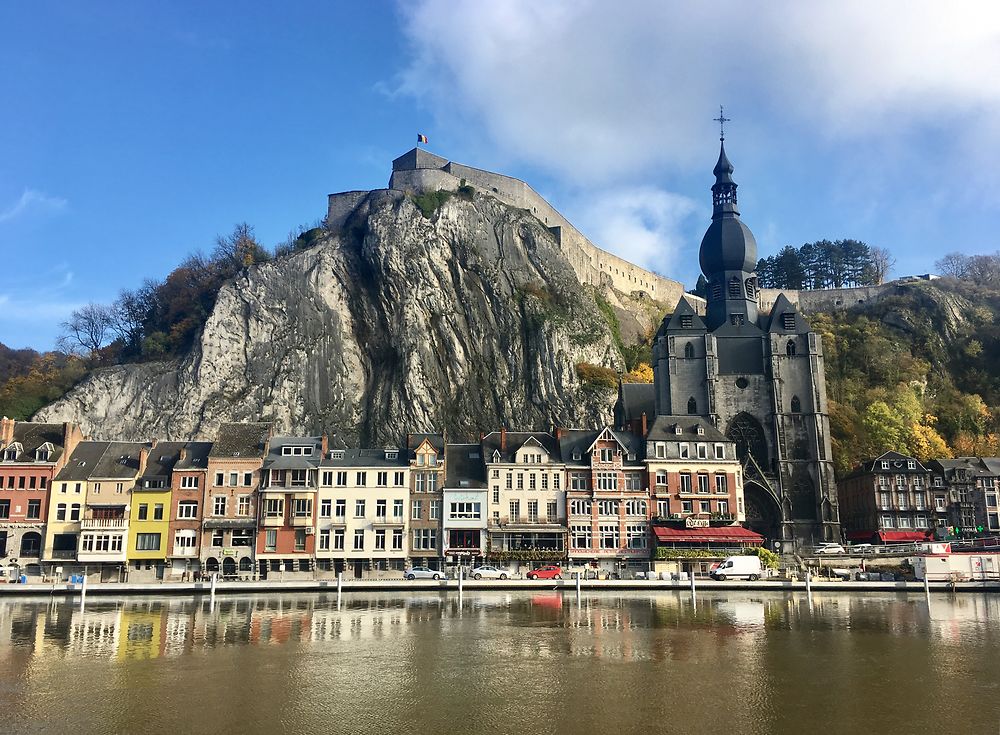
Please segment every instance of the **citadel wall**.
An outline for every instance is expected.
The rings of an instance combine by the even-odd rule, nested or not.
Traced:
[[[769,313],[779,294],[784,293],[788,300],[806,314],[820,312],[844,310],[861,304],[876,302],[895,292],[899,287],[898,282],[890,282],[882,285],[836,289],[801,290],[785,289],[760,289],[760,306],[762,312]]]
[[[413,150],[395,160],[389,183],[389,189],[411,192],[445,190],[454,191],[464,182],[510,205],[530,212],[550,229],[581,282],[597,286],[608,285],[626,294],[640,292],[672,306],[684,293],[684,285],[677,281],[660,276],[597,247],[528,184],[518,179],[448,161],[421,150]],[[346,192],[329,196],[328,221],[333,226],[340,226],[365,193]]]

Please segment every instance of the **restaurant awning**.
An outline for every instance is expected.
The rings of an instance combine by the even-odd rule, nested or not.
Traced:
[[[722,545],[763,545],[764,539],[761,535],[740,526],[722,526],[703,528],[675,528],[659,526],[654,526],[653,530],[659,543],[686,543],[699,544],[712,543]]]
[[[922,542],[932,540],[933,532],[915,531],[880,531],[878,535],[884,543],[896,542]]]

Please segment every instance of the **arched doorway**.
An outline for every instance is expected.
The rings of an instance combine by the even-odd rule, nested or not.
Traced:
[[[768,548],[773,548],[772,542],[780,539],[780,530],[782,517],[780,507],[770,492],[756,483],[749,482],[744,485],[744,503],[746,519],[744,525],[751,530],[765,537]]]
[[[37,532],[28,532],[23,534],[20,545],[20,557],[27,558],[39,557],[41,553],[41,534]]]
[[[219,563],[217,559],[213,557],[211,557],[206,560],[205,567],[205,571],[210,574],[214,573],[219,571]]]
[[[236,575],[236,568],[237,570],[236,561],[231,557],[227,557],[223,559],[222,569],[223,569],[223,577],[232,577]]]
[[[248,557],[242,557],[239,562],[239,571],[248,573],[253,571],[253,564],[252,560]]]

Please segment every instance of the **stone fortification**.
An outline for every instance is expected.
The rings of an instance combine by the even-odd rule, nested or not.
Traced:
[[[894,281],[882,285],[836,289],[799,290],[787,289],[760,289],[760,310],[766,313],[770,311],[779,295],[783,294],[805,314],[843,310],[864,304],[876,302],[906,286]]]
[[[529,211],[551,231],[561,250],[582,283],[609,286],[625,294],[639,292],[662,302],[673,303],[685,292],[683,284],[639,267],[596,246],[527,183],[511,177],[459,164],[419,149],[413,149],[393,161],[389,189],[416,193],[441,190],[454,191],[464,183],[492,196],[508,205]],[[328,220],[333,227],[341,226],[364,193],[347,192],[330,195]]]

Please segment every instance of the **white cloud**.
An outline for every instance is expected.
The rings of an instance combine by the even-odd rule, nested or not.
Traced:
[[[880,2],[665,3],[660,1],[611,3],[595,0],[538,3],[531,0],[501,0],[491,3],[426,0],[400,6],[413,57],[399,79],[398,89],[423,101],[436,117],[437,128],[453,139],[486,139],[512,155],[579,183],[620,180],[665,165],[685,167],[704,163],[712,115],[721,101],[732,111],[733,130],[743,144],[765,145],[781,125],[826,139],[876,141],[930,128],[946,130],[943,139],[961,152],[970,138],[993,140],[1000,124],[1000,6],[994,3]]]
[[[686,242],[682,230],[685,220],[700,209],[692,199],[651,187],[626,187],[587,192],[586,201],[579,199],[567,207],[571,220],[589,237],[604,248],[643,267],[662,273],[671,273],[678,266],[677,257]]]
[[[36,213],[51,213],[63,210],[67,204],[67,200],[57,197],[53,197],[32,189],[25,189],[18,201],[6,209],[0,211],[0,222],[9,221],[21,216]]]

